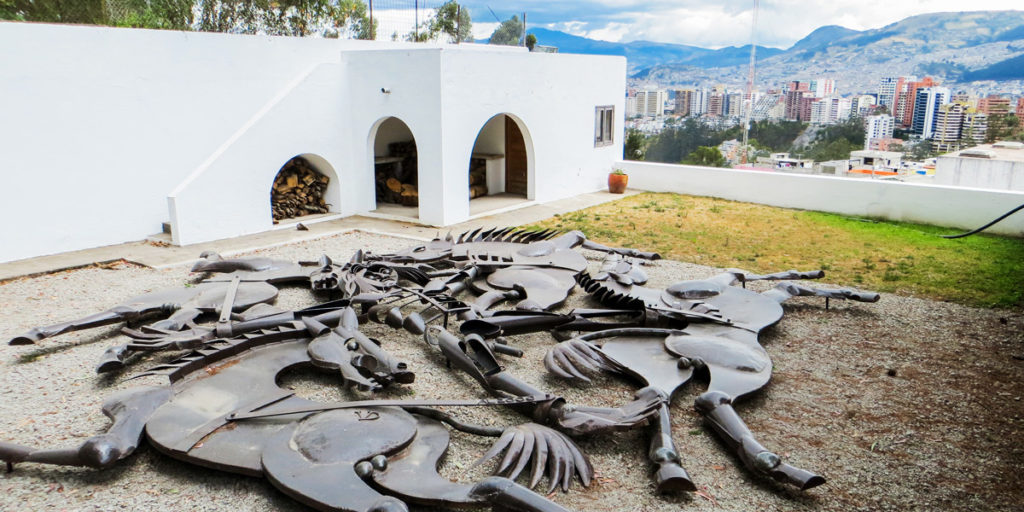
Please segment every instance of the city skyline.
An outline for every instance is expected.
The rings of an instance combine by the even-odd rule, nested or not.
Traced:
[[[716,48],[749,44],[753,2],[749,0],[727,0],[716,3],[687,0],[666,1],[662,0],[634,1],[587,0],[574,2],[522,0],[509,7],[502,6],[493,11],[502,20],[526,11],[529,26],[547,28],[589,38],[615,42],[642,40]],[[879,0],[838,0],[831,2],[803,2],[794,0],[760,2],[757,41],[760,45],[787,48],[819,27],[827,25],[837,25],[856,30],[879,28],[910,16],[929,13],[962,11],[963,3],[950,0],[913,0],[896,4]],[[487,2],[471,0],[460,3],[470,9],[476,38],[487,39],[499,23],[489,11]],[[1020,0],[979,0],[970,4],[971,10],[1020,10]]]

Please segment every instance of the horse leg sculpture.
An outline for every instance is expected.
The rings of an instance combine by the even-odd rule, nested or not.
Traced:
[[[662,399],[653,428],[648,454],[649,460],[658,467],[655,476],[657,492],[695,491],[696,487],[681,464],[681,459],[673,441],[669,409],[670,399],[693,375],[692,367],[679,367],[677,357],[664,349],[664,338],[670,331],[657,329],[623,328],[591,333],[558,344],[549,351],[545,358],[545,366],[553,373],[563,378],[590,382],[580,369],[611,372],[630,376],[646,385],[645,389],[657,393]],[[605,342],[603,347],[599,347],[591,342],[611,337],[610,341]]]
[[[171,395],[170,387],[141,387],[127,390],[114,395],[105,402],[102,409],[105,415],[114,421],[106,433],[88,439],[76,448],[36,450],[32,448],[0,441],[0,459],[6,462],[10,471],[15,463],[26,462],[105,468],[128,456],[137,448],[146,422],[155,410],[165,403]]]
[[[825,479],[808,471],[792,466],[782,461],[780,457],[767,449],[758,442],[731,405],[732,399],[729,395],[720,391],[709,391],[699,396],[694,405],[712,428],[738,456],[745,466],[756,473],[770,477],[778,481],[794,485],[803,490],[809,489],[825,483]]]

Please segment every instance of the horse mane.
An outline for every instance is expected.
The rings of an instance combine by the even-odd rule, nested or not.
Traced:
[[[308,337],[308,333],[302,322],[295,321],[288,324],[241,335],[228,339],[224,338],[213,340],[202,347],[173,360],[151,368],[144,372],[127,380],[155,375],[167,375],[171,384],[198,370],[208,367],[212,364],[256,347],[282,341]]]
[[[476,230],[464,232],[458,236],[456,243],[489,242],[496,242],[519,243],[523,244],[551,239],[563,233],[561,230],[549,229],[537,231],[533,230],[520,229],[512,227],[494,228],[486,230],[482,228],[477,228]]]

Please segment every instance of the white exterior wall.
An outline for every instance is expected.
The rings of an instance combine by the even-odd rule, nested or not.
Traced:
[[[937,158],[935,177],[935,184],[1001,190],[1008,190],[1024,192],[1024,161],[998,160],[965,157],[947,156],[941,156]]]
[[[378,122],[392,115],[409,125],[418,146],[420,171],[436,177],[420,180],[421,222],[440,226],[468,218],[467,169],[472,144],[484,123],[494,114],[508,112],[523,120],[534,165],[531,169],[573,177],[544,177],[541,182],[562,188],[538,193],[531,181],[531,198],[546,200],[592,191],[621,154],[625,60],[619,57],[528,54],[523,49],[236,35],[0,22],[0,170],[3,174],[5,198],[0,204],[0,262],[141,239],[160,230],[162,222],[171,221],[175,243],[190,244],[271,229],[269,189],[278,170],[291,156],[307,155],[333,179],[327,199],[335,212],[346,215],[374,210],[372,134]],[[611,147],[593,148],[594,105],[616,105],[616,142]]]
[[[978,228],[1024,202],[1024,193],[883,181],[678,165],[625,161],[617,164],[629,174],[630,188],[658,192],[671,192],[757,203],[775,206],[920,223],[966,229]],[[1015,236],[1024,236],[1024,215],[1014,215],[989,228],[987,232]]]
[[[336,59],[344,41],[119,29],[96,27],[0,22],[0,170],[3,174],[5,198],[0,203],[0,262],[139,239],[160,231],[161,223],[168,220],[166,196],[272,97],[318,63]],[[277,167],[306,148],[277,158]]]
[[[468,164],[474,141],[481,129],[492,116],[505,113],[518,122],[526,143],[528,164],[528,198],[542,203],[604,188],[613,164],[622,158],[626,62],[624,58],[563,54],[514,53],[499,61],[485,53],[453,52],[445,50],[442,56],[442,104],[445,162],[453,162],[460,172],[451,173],[445,205],[452,209],[445,214],[456,222],[468,217]],[[594,146],[594,107],[612,105],[615,109],[613,144],[601,147]],[[511,95],[519,96],[514,103],[509,100]],[[474,101],[464,101],[468,97],[474,97]]]

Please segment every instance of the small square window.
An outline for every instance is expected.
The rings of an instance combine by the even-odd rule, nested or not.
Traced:
[[[595,108],[595,147],[607,146],[613,144],[614,106],[599,106]]]

